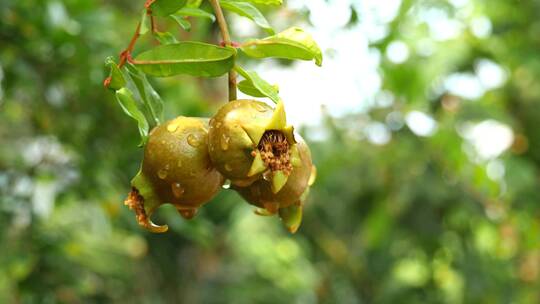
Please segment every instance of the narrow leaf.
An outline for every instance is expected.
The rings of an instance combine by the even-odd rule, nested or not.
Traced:
[[[147,33],[151,28],[150,19],[148,15],[147,14],[146,10],[143,10],[142,13],[140,21],[139,34],[139,35],[143,35]]]
[[[158,40],[160,44],[171,44],[178,43],[178,42],[174,35],[169,32],[154,32],[154,37]]]
[[[322,54],[320,49],[311,36],[298,27],[292,27],[276,35],[261,39],[250,40],[244,44],[241,48],[247,55],[256,58],[260,58],[273,57],[290,59],[311,60],[315,60],[315,63],[320,66],[322,63]]]
[[[126,81],[123,76],[118,66],[111,57],[108,57],[105,64],[110,68],[110,72],[109,76],[111,80],[108,87],[113,90],[117,90],[125,86],[126,85]]]
[[[150,6],[153,15],[162,17],[170,15],[174,13],[186,5],[187,0],[157,0]]]
[[[250,80],[241,80],[237,85],[238,89],[245,94],[255,97],[267,97],[267,96],[257,89],[254,85]],[[277,85],[273,85],[271,86],[275,88],[276,92],[279,92],[279,89]]]
[[[136,120],[138,125],[139,132],[141,136],[141,144],[145,144],[148,134],[149,126],[144,115],[138,108],[132,93],[130,90],[124,87],[116,91],[116,98],[121,107],[126,114]]]
[[[197,8],[188,7],[184,7],[176,12],[174,15],[183,16],[200,17],[209,19],[213,22],[215,22],[215,16],[212,14],[204,10]]]
[[[170,17],[183,29],[186,31],[190,31],[191,29],[191,23],[187,20],[184,17],[175,15],[171,15]]]
[[[225,9],[235,13],[241,16],[247,17],[253,21],[267,32],[272,35],[275,33],[274,30],[260,11],[256,7],[251,4],[247,2],[239,2],[224,0],[220,0],[221,7]]]
[[[150,126],[152,127],[160,124],[163,120],[163,102],[161,98],[147,79],[145,74],[132,64],[128,63],[126,66],[128,71],[128,75],[130,79],[136,88],[149,116],[151,120]]]
[[[277,104],[281,99],[278,94],[278,89],[274,86],[271,85],[266,81],[259,76],[256,72],[252,71],[246,71],[239,66],[235,66],[235,70],[240,74],[248,81],[251,83],[252,87],[256,89],[260,95],[264,96],[269,98]],[[241,91],[249,95],[254,96],[248,93]]]
[[[236,50],[229,47],[219,47],[214,45],[198,42],[182,42],[176,44],[162,45],[143,53],[136,57],[135,64],[146,74],[158,77],[164,77],[182,74],[186,74],[194,76],[211,77],[215,77],[220,76],[228,72],[234,65]]]

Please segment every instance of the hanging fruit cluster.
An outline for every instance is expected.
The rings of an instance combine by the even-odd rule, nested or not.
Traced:
[[[114,92],[123,111],[137,122],[144,154],[140,170],[131,182],[132,189],[124,203],[135,212],[138,223],[152,232],[166,232],[168,227],[154,224],[149,218],[161,204],[173,204],[184,219],[193,218],[201,206],[209,201],[223,188],[235,189],[248,203],[258,207],[255,212],[260,215],[279,215],[288,230],[295,233],[301,223],[303,203],[315,178],[315,170],[307,143],[287,124],[284,106],[276,86],[271,85],[254,72],[245,70],[236,63],[238,50],[249,57],[258,58],[276,57],[289,59],[312,60],[319,66],[322,61],[321,51],[310,35],[295,26],[277,34],[253,3],[228,0],[209,0],[214,14],[201,8],[202,1],[170,0],[147,0],[141,18],[128,48],[121,53],[118,65],[109,57],[105,63],[110,67],[110,74],[103,84]],[[185,117],[180,116],[168,121],[163,120],[162,101],[145,76],[164,77],[185,74],[201,77],[217,77],[227,73],[229,77],[229,102],[224,104],[212,118]],[[172,19],[184,30],[190,30],[189,18],[200,17],[217,20],[224,42],[218,45],[190,41],[178,42],[172,33],[158,31],[155,17]],[[251,19],[272,36],[260,39],[251,39],[243,43],[232,43],[221,8]],[[149,32],[161,44],[132,58],[132,52],[138,38]],[[237,89],[250,96],[268,98],[275,103],[274,107],[260,101],[235,98]],[[256,4],[279,5],[281,0],[253,0]],[[237,72],[245,79],[237,82]]]

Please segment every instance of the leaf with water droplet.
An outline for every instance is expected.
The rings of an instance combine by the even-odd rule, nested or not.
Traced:
[[[315,60],[315,63],[320,66],[322,63],[322,53],[318,45],[309,34],[305,32],[300,28],[296,27],[292,27],[278,34],[262,39],[254,39],[247,42],[242,45],[241,50],[245,52],[248,56],[256,58],[262,58],[271,57],[289,59],[311,60]]]

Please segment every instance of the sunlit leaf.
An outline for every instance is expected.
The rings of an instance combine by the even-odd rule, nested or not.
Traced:
[[[152,14],[156,16],[166,16],[170,15],[174,13],[186,5],[186,0],[156,0],[150,7],[152,11]]]
[[[238,89],[245,94],[255,97],[267,97],[267,96],[254,86],[254,84],[249,80],[241,80],[237,85]],[[275,88],[276,92],[279,92],[279,89],[277,85],[271,85]]]
[[[181,9],[174,13],[174,15],[180,16],[184,16],[199,17],[210,19],[213,23],[215,20],[215,16],[212,14],[204,10],[197,8],[187,7],[185,7]]]
[[[242,16],[249,18],[262,28],[267,32],[272,35],[274,34],[274,30],[260,11],[256,7],[251,4],[247,2],[238,2],[225,0],[221,0],[220,3],[223,8],[230,11]]]
[[[110,56],[106,60],[105,64],[110,68],[110,72],[109,76],[110,78],[110,82],[108,87],[111,89],[117,90],[125,86],[126,85],[126,81],[123,76],[118,66]]]
[[[315,60],[315,63],[320,66],[322,63],[322,54],[320,49],[311,36],[298,27],[292,27],[278,34],[262,39],[257,39],[251,40],[243,44],[241,48],[247,55],[256,58],[274,57],[290,59],[311,60]]]
[[[126,114],[136,120],[138,125],[138,129],[141,136],[141,144],[145,143],[148,135],[149,127],[148,123],[144,115],[138,107],[136,103],[132,92],[127,88],[124,87],[116,91],[116,98],[121,107]]]
[[[128,75],[131,80],[135,86],[144,105],[148,114],[152,120],[151,127],[160,124],[163,120],[163,102],[161,98],[150,83],[146,77],[146,75],[135,66],[128,63],[126,67],[128,71]]]
[[[154,32],[154,36],[160,43],[161,44],[171,44],[178,43],[178,42],[174,35],[169,32]]]
[[[143,53],[136,57],[135,63],[141,70],[147,74],[159,77],[163,77],[181,74],[186,74],[194,76],[211,77],[215,77],[220,76],[228,72],[234,65],[236,50],[232,48],[224,47],[198,42],[182,42],[176,44],[162,45]]]
[[[193,8],[197,8],[202,4],[202,0],[188,0],[186,6],[187,7]]]
[[[191,29],[191,23],[182,16],[173,15],[169,16],[183,29],[186,31],[190,31]]]
[[[246,71],[239,66],[235,66],[235,70],[246,79],[249,83],[244,83],[243,88],[249,87],[247,92],[242,90],[241,91],[249,95],[257,97],[268,97],[277,104],[281,99],[278,94],[278,90],[276,86],[273,86],[259,76],[256,72],[252,71]],[[251,95],[250,93],[253,93],[257,95]]]
[[[283,0],[245,0],[245,1],[257,4],[266,5],[281,5],[283,2]]]

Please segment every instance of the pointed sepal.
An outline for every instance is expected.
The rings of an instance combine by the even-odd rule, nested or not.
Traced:
[[[292,145],[296,144],[297,142],[294,135],[294,127],[291,125],[287,125],[289,126],[286,126],[281,130],[282,132],[285,136],[286,137],[289,144]]]
[[[303,206],[300,204],[295,204],[288,207],[279,209],[279,215],[283,223],[290,233],[295,233],[301,225],[303,213]]]
[[[140,170],[132,181],[132,189],[124,203],[126,205],[135,212],[136,218],[139,225],[152,232],[157,233],[162,233],[168,230],[168,225],[157,225],[152,222],[150,218],[152,214],[160,204],[148,180]]]
[[[261,173],[267,169],[267,167],[265,163],[262,159],[261,154],[259,151],[255,151],[255,156],[250,169],[247,175],[249,177],[251,177],[257,174]]]
[[[289,176],[286,174],[281,170],[273,172],[272,181],[272,191],[274,194],[279,192],[287,182]]]
[[[302,164],[300,156],[297,145],[295,144],[291,146],[290,151],[290,160],[293,167],[300,167]]]
[[[264,126],[263,125],[252,123],[254,124],[246,124],[242,126],[242,127],[247,134],[251,140],[254,146],[257,146],[266,130]]]
[[[279,101],[274,110],[273,114],[266,128],[268,130],[283,130],[286,126],[286,115],[284,107],[283,101]]]

